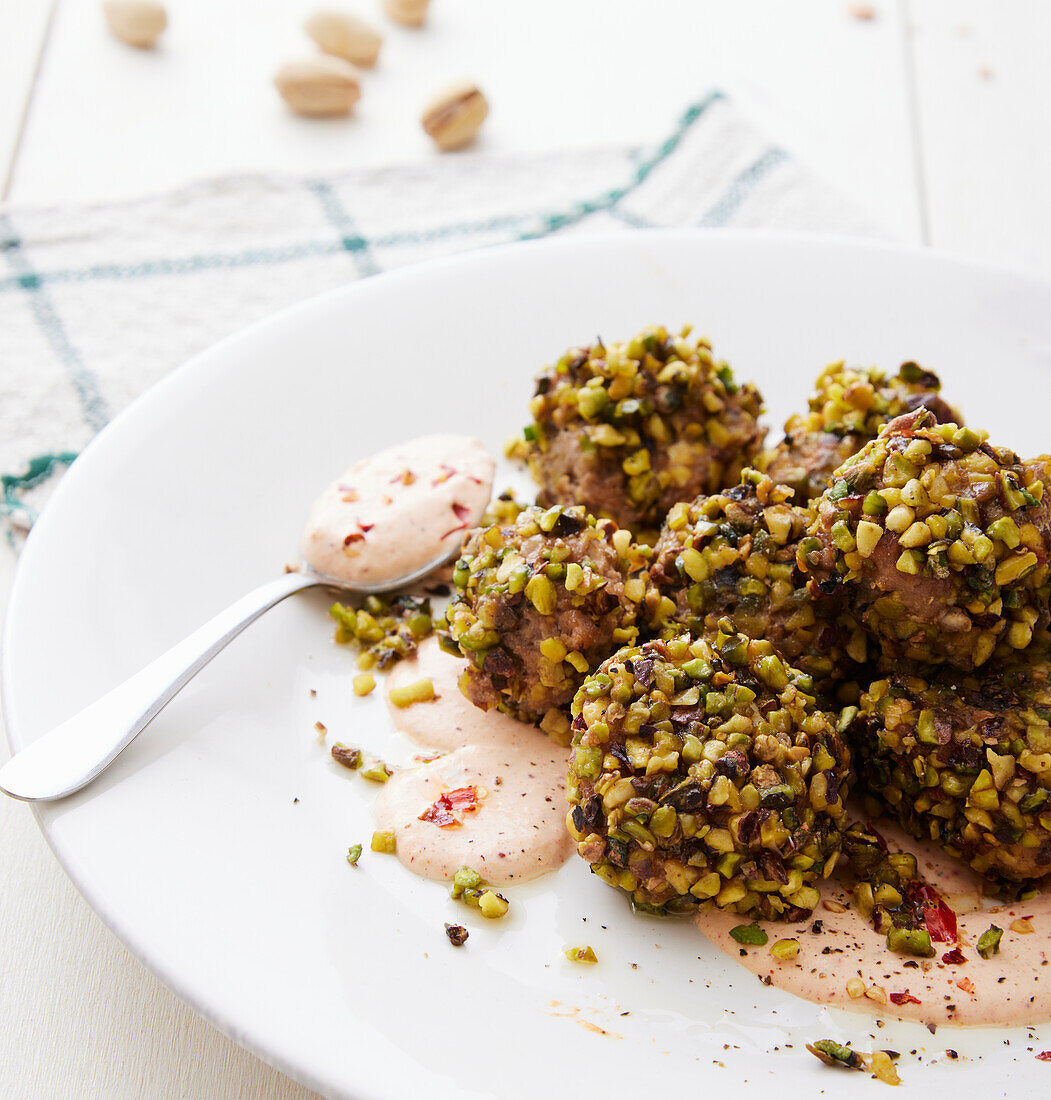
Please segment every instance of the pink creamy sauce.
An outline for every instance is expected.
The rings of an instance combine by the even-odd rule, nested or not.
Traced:
[[[937,956],[920,960],[888,950],[886,942],[856,910],[849,890],[833,879],[822,885],[823,900],[849,906],[842,914],[819,906],[805,922],[793,924],[762,923],[770,939],[766,947],[742,946],[729,935],[730,929],[750,919],[718,911],[697,915],[697,925],[709,939],[764,982],[818,1004],[939,1025],[1027,1025],[1051,1019],[1051,895],[1043,894],[1030,901],[1003,905],[978,896],[976,880],[968,868],[931,846],[923,846],[883,821],[878,826],[891,847],[916,854],[921,875],[941,893],[958,917],[959,946],[966,961],[957,965],[941,961],[953,944],[935,944]],[[1004,929],[999,953],[986,960],[977,953],[975,942],[992,924]],[[780,938],[797,938],[802,948],[795,959],[784,963],[770,956],[769,947]],[[868,989],[878,987],[888,996],[885,1006],[867,996],[851,999],[845,985],[853,978],[860,978]],[[1020,935],[1010,928],[1013,921],[1030,917],[1034,932]],[[918,1000],[895,1005],[890,994],[906,994]],[[820,921],[821,933],[811,932],[815,920]]]
[[[494,463],[478,440],[454,435],[431,435],[401,444],[351,465],[312,505],[299,549],[304,562],[318,572],[348,584],[380,584],[406,576],[458,550],[464,531],[478,522],[491,496]]]
[[[395,726],[422,745],[450,752],[434,761],[396,773],[379,793],[374,810],[378,829],[396,832],[398,860],[410,871],[427,878],[448,881],[461,866],[469,866],[495,886],[531,879],[559,867],[574,847],[565,826],[565,780],[569,751],[554,744],[539,730],[496,711],[483,712],[464,699],[455,684],[464,662],[441,652],[433,638],[421,645],[418,658],[403,663],[392,673],[388,685],[409,683],[430,676],[439,698],[402,709],[390,707]],[[458,814],[461,824],[442,827],[419,818],[444,793],[473,785],[482,796],[476,811]]]
[[[431,680],[438,699],[433,703],[399,708],[388,702],[388,708],[395,727],[422,746],[442,752],[447,752],[469,744],[505,744],[510,737],[529,735],[529,728],[495,711],[488,715],[472,704],[458,689],[458,680],[465,667],[464,660],[446,653],[441,649],[436,638],[432,636],[419,645],[416,657],[397,663],[387,677],[386,690],[406,686],[425,678]],[[504,719],[513,724],[509,728]]]

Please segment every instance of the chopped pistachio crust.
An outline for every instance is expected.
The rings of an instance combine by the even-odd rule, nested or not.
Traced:
[[[818,378],[806,415],[793,415],[785,424],[785,440],[761,456],[759,465],[777,482],[795,489],[797,503],[803,504],[821,495],[835,470],[873,438],[891,419],[922,406],[928,408],[939,421],[962,422],[958,414],[938,396],[941,384],[937,375],[911,362],[904,363],[895,376],[889,377],[880,369],[848,367],[841,361],[828,365]]]
[[[636,640],[639,608],[647,593],[645,574],[629,577],[629,572],[645,563],[645,553],[631,542],[630,534],[609,521],[597,521],[581,507],[554,507],[546,510],[533,506],[523,509],[511,523],[477,529],[466,540],[453,574],[457,593],[447,612],[448,632],[443,641],[469,661],[459,683],[466,697],[482,708],[496,707],[525,721],[539,722],[547,732],[568,744],[569,724],[564,712],[586,675],[618,647]]]
[[[1043,485],[1049,471],[1044,460],[1023,464],[1012,452],[988,445],[984,433],[936,421],[928,410],[919,410],[896,419],[838,470],[817,504],[817,516],[799,550],[799,565],[812,573],[811,589],[815,596],[845,584],[852,611],[880,643],[884,657],[954,665],[965,670],[983,665],[999,642],[1022,650],[1047,618],[1051,525]]]
[[[793,919],[813,909],[820,897],[814,883],[836,863],[849,779],[849,754],[830,717],[815,704],[810,677],[784,664],[768,642],[749,640],[726,623],[713,638],[653,640],[640,647],[621,649],[585,682],[574,701],[573,747],[567,782],[568,826],[580,853],[600,878],[630,894],[637,909],[679,914],[715,907],[769,919]]]
[[[675,505],[668,514],[655,550],[649,577],[656,590],[673,602],[669,620],[658,625],[669,636],[686,628],[695,636],[716,630],[719,619],[729,615],[737,629],[751,637],[767,639],[788,662],[812,676],[819,691],[831,693],[838,682],[856,677],[866,656],[866,635],[835,598],[814,600],[796,561],[797,547],[813,517],[810,510],[791,504],[792,490],[751,469],[744,470],[741,483],[723,492]]]
[[[581,503],[596,515],[609,517],[630,530],[659,526],[667,510],[677,502],[733,484],[760,448],[765,431],[758,424],[763,399],[753,385],[736,383],[729,365],[714,359],[707,340],[687,340],[688,328],[676,337],[662,327],[652,327],[623,343],[574,348],[539,374],[530,408],[533,422],[510,453],[527,459],[540,488],[539,501],[544,505]]]
[[[968,673],[944,667],[926,676],[901,673],[873,682],[861,698],[859,711],[847,731],[861,784],[880,799],[912,835],[934,841],[985,877],[1027,882],[1051,872],[1051,645],[1042,639],[1026,650]]]

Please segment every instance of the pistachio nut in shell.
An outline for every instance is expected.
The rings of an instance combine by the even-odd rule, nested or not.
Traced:
[[[306,32],[324,53],[342,58],[356,65],[370,67],[376,63],[382,43],[382,36],[367,22],[351,14],[332,9],[319,9],[309,16],[304,25]]]
[[[167,25],[167,16],[164,6],[157,0],[103,0],[103,12],[112,33],[127,44],[143,49],[152,47]]]
[[[394,21],[406,26],[419,27],[424,23],[429,5],[429,0],[384,0],[384,8],[388,17]]]
[[[275,74],[274,83],[287,104],[295,113],[310,117],[330,117],[348,114],[356,101],[360,98],[360,80],[358,70],[344,59],[324,54],[317,57],[288,63]]]

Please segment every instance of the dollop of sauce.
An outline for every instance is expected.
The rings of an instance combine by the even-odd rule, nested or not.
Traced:
[[[464,662],[441,651],[433,637],[421,645],[417,658],[401,663],[387,683],[409,683],[426,676],[431,678],[438,698],[402,709],[390,708],[395,725],[407,736],[434,749],[454,749],[430,763],[397,772],[378,794],[374,812],[378,829],[394,831],[397,838],[397,857],[408,870],[430,879],[448,881],[461,866],[469,866],[495,886],[527,880],[557,868],[567,859],[574,845],[565,827],[565,781],[569,750],[555,745],[539,730],[496,711],[485,712],[468,703],[455,684]],[[441,795],[468,787],[478,788],[479,809],[461,814],[461,823],[442,827],[420,818]]]
[[[494,462],[477,439],[438,433],[398,445],[353,464],[323,492],[311,508],[299,548],[303,560],[315,571],[347,584],[375,585],[391,582],[414,573],[458,549],[464,532],[478,522],[491,496]]]
[[[1025,902],[1002,904],[979,897],[977,883],[970,870],[939,850],[919,843],[882,821],[878,826],[891,847],[916,854],[923,878],[941,893],[958,918],[959,949],[964,963],[942,961],[954,945],[936,942],[937,954],[928,960],[895,953],[856,909],[849,889],[832,879],[822,884],[822,903],[805,922],[760,925],[770,938],[766,946],[742,946],[730,936],[730,929],[751,919],[719,911],[697,915],[697,925],[709,939],[764,982],[818,1004],[938,1025],[1027,1025],[1051,1019],[1051,939],[1051,896],[1042,895]],[[984,960],[974,946],[991,924],[1004,929],[999,952]],[[780,961],[770,954],[770,947],[781,938],[797,938],[801,949],[794,960]],[[868,992],[852,997],[846,985],[858,978]]]
[[[391,719],[397,729],[421,745],[440,752],[447,752],[469,744],[502,744],[524,736],[531,741],[530,728],[495,711],[487,715],[468,700],[458,689],[458,680],[465,667],[464,660],[443,651],[433,636],[421,643],[415,657],[398,662],[387,676],[386,690],[407,686],[423,678],[431,679],[437,698],[434,702],[399,708],[387,701]],[[507,726],[503,719],[512,724]]]

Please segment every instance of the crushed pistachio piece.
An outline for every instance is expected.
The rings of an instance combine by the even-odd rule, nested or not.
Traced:
[[[388,697],[391,703],[396,707],[403,708],[420,703],[434,700],[436,696],[432,680],[428,678],[423,678],[404,686],[389,688]]]
[[[859,1070],[864,1068],[864,1062],[862,1056],[847,1045],[840,1044],[830,1039],[824,1039],[811,1044],[806,1044],[806,1049],[826,1065],[840,1065]]]
[[[339,763],[350,770],[358,770],[362,763],[362,751],[358,748],[349,746],[341,742],[337,742],[332,746],[331,753],[332,757]]]
[[[376,683],[374,675],[370,672],[363,672],[354,676],[352,683],[354,694],[359,697],[367,695],[374,690]]]
[[[999,953],[1003,932],[1001,928],[992,924],[979,938],[976,945],[976,949],[982,958],[988,960],[994,955]]]
[[[764,946],[769,940],[769,935],[754,922],[750,924],[737,925],[730,930],[730,934],[733,939],[742,945],[757,946]]]
[[[469,933],[467,929],[459,925],[449,923],[445,923],[444,928],[450,943],[455,947],[462,947],[469,937]]]
[[[597,956],[591,946],[567,947],[564,952],[566,957],[570,962],[588,964],[594,964],[598,962]]]
[[[482,894],[478,901],[478,907],[484,917],[491,919],[500,919],[508,912],[509,904],[506,898],[489,889]]]
[[[371,850],[378,853],[389,854],[394,854],[397,849],[397,843],[396,834],[392,831],[377,831],[373,833],[371,840]]]
[[[386,783],[393,773],[392,769],[385,763],[381,760],[375,759],[369,762],[367,766],[363,767],[360,772],[362,778],[378,783]]]

